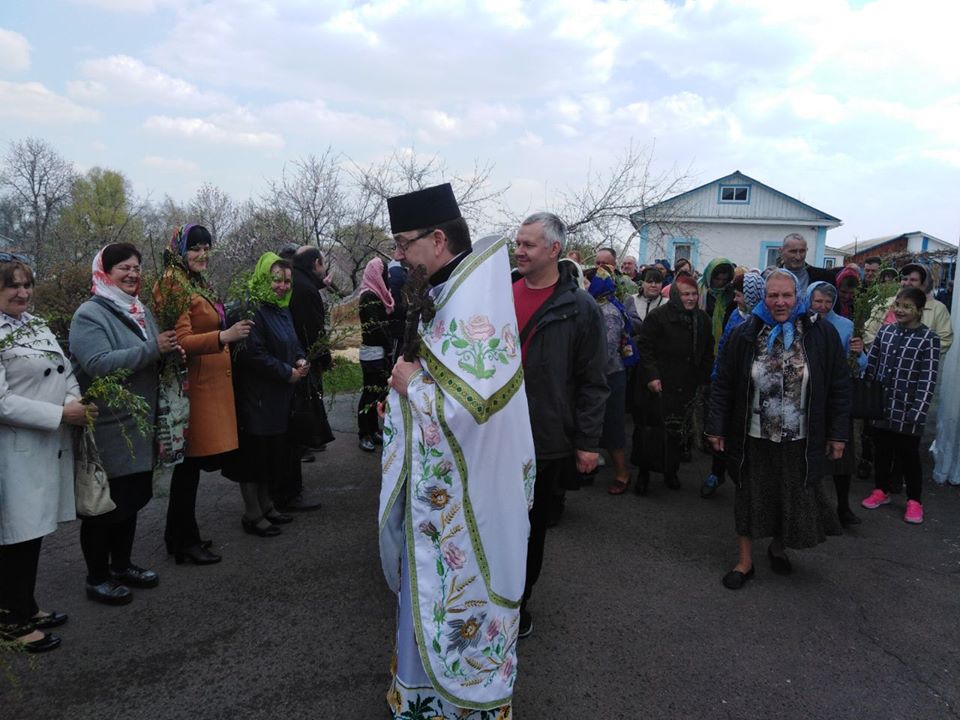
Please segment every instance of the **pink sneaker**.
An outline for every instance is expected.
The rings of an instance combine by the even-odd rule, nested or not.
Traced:
[[[913,524],[918,524],[922,523],[924,518],[923,513],[923,508],[921,503],[913,500],[908,500],[905,513],[903,518],[905,522]]]
[[[861,502],[861,504],[864,508],[871,509],[875,509],[882,505],[890,504],[890,495],[879,489],[875,489],[870,495]]]

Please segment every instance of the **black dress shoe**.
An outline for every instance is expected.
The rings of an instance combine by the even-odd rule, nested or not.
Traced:
[[[838,510],[839,521],[844,528],[861,524],[861,519],[853,513],[849,507]]]
[[[48,629],[60,626],[66,623],[69,618],[68,614],[52,611],[48,615],[33,618],[31,622],[37,630],[41,630]]]
[[[308,452],[306,452],[301,455],[301,463],[310,463],[315,462],[316,458],[315,454]]]
[[[320,509],[322,505],[318,498],[313,496],[301,494],[283,502],[276,503],[276,509],[282,512],[305,512]]]
[[[768,556],[771,568],[773,572],[782,575],[789,575],[792,571],[792,563],[786,555],[775,555],[770,547],[768,545]]]
[[[292,516],[277,512],[275,509],[272,512],[264,514],[264,518],[273,525],[282,525],[292,523],[294,519]]]
[[[518,629],[518,638],[525,638],[530,636],[533,631],[533,621],[532,616],[529,611],[521,608]]]
[[[360,438],[358,444],[361,449],[367,452],[373,452],[376,450],[376,446],[371,438],[366,436]]]
[[[277,526],[272,524],[265,527],[258,526],[260,518],[254,521],[249,520],[246,516],[242,516],[241,520],[244,531],[249,534],[253,534],[262,537],[273,537],[281,534],[281,529]]]
[[[147,589],[155,587],[159,584],[160,579],[156,572],[132,564],[122,570],[111,570],[111,576],[116,580],[131,587]]]
[[[44,633],[42,638],[34,641],[21,643],[27,653],[40,653],[49,651],[59,647],[62,641],[60,637],[52,634]]]
[[[86,586],[86,594],[89,599],[109,605],[122,605],[130,603],[134,597],[129,588],[112,579],[97,584],[92,584],[88,582]]]
[[[727,588],[733,590],[741,589],[747,582],[754,577],[755,571],[753,566],[745,573],[733,569],[722,577],[722,584]]]
[[[174,553],[176,565],[180,565],[188,561],[196,565],[206,565],[218,563],[222,560],[222,556],[216,554],[211,552],[200,544],[197,544],[180,550]]]

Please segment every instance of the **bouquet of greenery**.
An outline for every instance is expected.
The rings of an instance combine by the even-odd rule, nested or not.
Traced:
[[[81,403],[96,402],[99,407],[109,409],[116,413],[123,411],[131,413],[136,430],[145,438],[154,431],[150,419],[150,407],[145,399],[129,390],[124,383],[131,373],[130,369],[122,368],[94,379],[82,396]],[[127,444],[132,457],[133,449],[132,441],[124,427],[120,425],[121,433]],[[94,423],[93,418],[88,417],[88,429],[92,431]]]
[[[854,325],[853,337],[862,338],[867,324],[875,314],[885,308],[889,299],[897,293],[899,287],[896,283],[876,283],[859,289],[854,300],[852,321]],[[848,359],[853,374],[859,374],[859,369],[856,353],[851,352]]]

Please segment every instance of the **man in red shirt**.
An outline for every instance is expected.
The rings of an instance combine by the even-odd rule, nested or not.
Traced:
[[[572,476],[574,468],[581,473],[589,473],[596,467],[606,401],[608,394],[605,371],[606,355],[604,325],[599,309],[592,297],[579,286],[571,263],[557,263],[564,251],[566,228],[558,216],[548,213],[537,213],[527,218],[517,232],[515,257],[520,278],[513,285],[527,396],[536,453],[537,471],[528,548],[526,585],[520,613],[520,638],[531,634],[533,625],[527,603],[542,566],[546,532],[551,500],[564,477]]]

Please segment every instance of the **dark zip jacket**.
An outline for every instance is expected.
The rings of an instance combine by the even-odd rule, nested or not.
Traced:
[[[606,361],[605,327],[598,306],[592,297],[578,286],[576,276],[565,267],[569,263],[560,263],[560,277],[556,290],[531,320],[536,323],[529,339],[524,368],[525,385],[537,459],[549,459],[570,456],[577,450],[597,452],[602,432],[606,401],[609,394],[605,373]]]
[[[806,392],[806,481],[817,480],[831,471],[825,454],[827,440],[849,442],[850,374],[839,336],[830,323],[801,316],[804,332],[800,342],[806,358],[809,375]],[[724,438],[728,472],[739,485],[750,419],[752,391],[751,370],[755,354],[756,340],[764,322],[759,318],[752,316],[733,330],[723,348],[718,362],[716,378],[711,385],[710,400],[705,426],[705,435]]]

